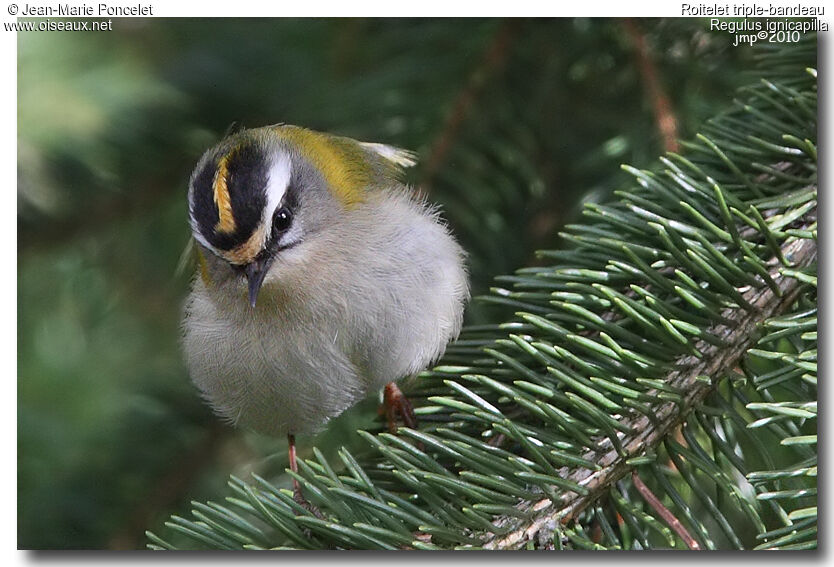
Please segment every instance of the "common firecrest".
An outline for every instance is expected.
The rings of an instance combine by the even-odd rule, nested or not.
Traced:
[[[436,209],[398,180],[404,168],[414,164],[413,154],[387,145],[362,142],[288,125],[275,125],[238,131],[205,152],[192,174],[188,194],[188,215],[199,256],[199,272],[185,306],[183,347],[190,376],[212,408],[229,422],[270,435],[289,435],[291,464],[294,468],[294,434],[314,432],[369,393],[384,387],[389,412],[397,410],[409,424],[413,414],[393,382],[418,373],[442,355],[449,341],[458,335],[469,292],[463,252]]]

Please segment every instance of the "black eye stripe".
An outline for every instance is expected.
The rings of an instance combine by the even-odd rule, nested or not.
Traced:
[[[292,213],[294,214],[298,206],[299,201],[300,183],[296,175],[292,176],[281,203],[281,207],[288,209]]]

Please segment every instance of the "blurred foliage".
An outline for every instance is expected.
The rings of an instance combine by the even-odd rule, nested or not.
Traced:
[[[619,163],[644,164],[663,150],[653,108],[631,38],[620,20],[319,19],[315,20],[131,20],[115,20],[111,33],[20,33],[18,43],[18,546],[25,548],[143,547],[143,530],[186,508],[189,501],[217,493],[230,472],[276,473],[286,466],[283,442],[233,430],[217,423],[188,381],[178,350],[180,309],[191,271],[176,272],[189,237],[184,199],[190,168],[233,120],[251,126],[285,122],[417,150],[422,160],[410,179],[444,207],[445,215],[469,253],[474,293],[485,292],[492,277],[535,262],[533,250],[553,246],[557,229],[576,216],[579,201],[600,200],[627,180]],[[679,137],[691,137],[703,120],[727,105],[736,87],[749,81],[750,50],[732,47],[727,34],[710,34],[701,20],[636,20],[678,122]],[[372,398],[339,418],[347,427],[332,427],[316,443],[321,450],[352,443],[356,427],[376,418]],[[502,308],[477,302],[467,314],[470,324],[495,320]]]

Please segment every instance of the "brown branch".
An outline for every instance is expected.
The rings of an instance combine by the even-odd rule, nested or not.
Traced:
[[[678,122],[672,109],[672,105],[659,80],[655,65],[643,34],[632,19],[627,18],[623,20],[623,26],[634,47],[636,61],[644,87],[654,112],[657,128],[663,141],[663,146],[666,151],[677,152],[679,148],[678,139]]]
[[[755,340],[757,326],[764,320],[784,312],[793,304],[802,288],[802,283],[794,278],[784,276],[780,271],[781,266],[776,258],[771,258],[769,273],[779,289],[778,295],[768,286],[747,289],[743,294],[744,298],[753,308],[749,310],[728,308],[722,314],[724,322],[712,327],[707,331],[722,338],[726,346],[720,347],[699,340],[695,347],[703,354],[700,359],[690,355],[680,358],[674,366],[682,369],[670,373],[665,381],[670,386],[684,393],[681,402],[662,402],[652,407],[653,419],[641,415],[624,421],[625,426],[637,433],[622,436],[620,441],[626,456],[620,456],[607,437],[599,438],[596,444],[597,450],[589,452],[583,457],[600,465],[600,469],[595,471],[580,467],[563,467],[559,472],[561,477],[585,487],[589,492],[585,496],[569,491],[562,492],[556,503],[547,498],[522,504],[521,510],[532,515],[531,519],[520,521],[513,517],[500,517],[493,522],[500,527],[511,527],[510,532],[504,535],[485,534],[484,547],[490,549],[516,548],[539,537],[546,539],[558,525],[568,523],[612,485],[633,470],[626,461],[658,445],[686,419],[691,411],[713,390],[713,385],[700,381],[697,377],[721,375],[725,369],[734,367]],[[818,255],[816,241],[808,239],[795,239],[782,246],[782,253],[797,267],[806,267],[813,263]],[[800,219],[804,226],[816,221],[815,207]]]
[[[432,180],[444,162],[471,108],[490,79],[502,69],[506,61],[510,46],[515,34],[516,28],[514,19],[502,23],[484,53],[482,60],[471,73],[464,87],[458,94],[451,111],[447,117],[439,135],[433,143],[428,156],[425,161],[425,167],[423,171],[423,178],[419,185],[425,193],[429,192]]]
[[[690,550],[700,550],[700,546],[696,540],[691,536],[680,521],[672,513],[669,509],[665,507],[662,503],[641,480],[636,470],[632,471],[632,481],[635,487],[641,495],[652,508],[681,538],[686,544]]]

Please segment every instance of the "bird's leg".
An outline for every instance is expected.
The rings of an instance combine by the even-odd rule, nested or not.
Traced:
[[[410,428],[416,428],[417,422],[414,410],[411,403],[394,382],[389,382],[384,388],[383,398],[385,413],[389,430],[392,434],[397,432],[397,425],[396,421],[397,413],[401,417],[404,425]]]
[[[305,499],[301,491],[300,485],[297,479],[293,476],[293,500],[302,507],[318,519],[323,519],[324,517],[318,508]],[[287,437],[288,441],[288,453],[290,470],[295,473],[298,473],[295,441],[295,437],[292,433],[288,433]],[[309,538],[311,533],[304,527],[305,532]],[[294,511],[297,515],[299,514]]]
[[[320,519],[323,517],[319,509],[306,500],[302,494],[300,485],[297,479],[293,476],[293,500],[309,512]],[[292,433],[288,433],[288,453],[290,470],[297,474],[298,470],[296,452],[295,437]]]
[[[288,433],[287,437],[288,441],[288,447],[289,467],[292,472],[297,473],[298,471],[296,456],[295,438],[294,434]],[[301,493],[301,489],[297,479],[292,477],[294,500],[300,504],[306,503],[306,502]]]

